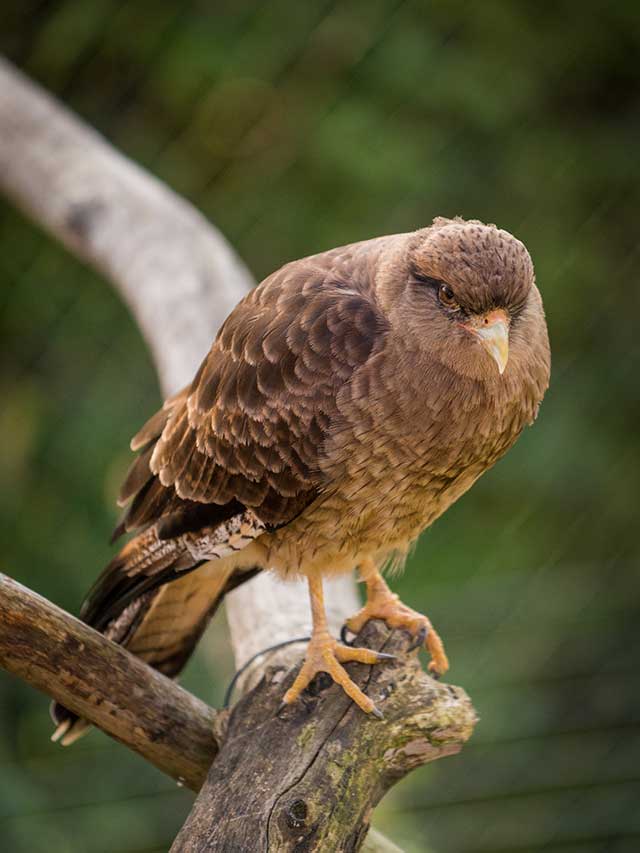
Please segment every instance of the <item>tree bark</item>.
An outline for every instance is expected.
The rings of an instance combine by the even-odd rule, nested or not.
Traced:
[[[308,851],[359,851],[367,833],[372,809],[390,787],[412,769],[427,762],[458,752],[473,730],[476,715],[464,690],[437,682],[421,669],[416,653],[408,654],[411,638],[403,631],[391,632],[382,622],[368,623],[356,643],[399,656],[395,664],[371,667],[355,664],[347,666],[354,679],[385,713],[384,721],[362,713],[335,684],[329,687],[321,675],[314,683],[314,689],[300,701],[278,712],[283,693],[291,684],[295,673],[270,666],[257,688],[242,699],[232,710],[220,752],[213,765],[189,818],[172,847],[172,853],[200,853],[229,850],[238,853],[280,853]]]
[[[193,790],[198,792],[219,746],[214,738],[215,711],[170,680],[80,621],[5,575],[0,574],[0,666],[63,704],[136,752],[159,769]]]
[[[220,323],[253,284],[252,276],[221,234],[190,204],[113,148],[108,142],[0,56],[0,186],[32,218],[66,246],[75,255],[105,275],[131,309],[151,351],[165,394],[171,395],[189,381],[209,347]]]
[[[367,831],[371,810],[388,788],[414,767],[459,751],[472,732],[476,714],[463,690],[436,682],[421,670],[415,654],[406,654],[410,639],[403,631],[390,632],[380,621],[367,625],[356,643],[397,655],[396,663],[372,668],[355,664],[348,667],[356,682],[384,709],[384,721],[363,715],[338,688],[320,676],[302,702],[278,712],[279,701],[296,674],[283,666],[268,666],[258,687],[243,698],[231,711],[217,712],[97,632],[7,576],[0,574],[0,665],[93,723],[185,786],[202,792],[172,851],[210,851],[357,850]],[[378,833],[365,841],[364,850],[392,853],[398,849]]]

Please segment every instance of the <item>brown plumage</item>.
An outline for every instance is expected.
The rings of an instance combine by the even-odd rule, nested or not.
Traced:
[[[327,635],[321,603],[321,577],[359,566],[367,582],[370,602],[349,624],[355,631],[367,617],[381,615],[391,623],[426,631],[434,670],[446,669],[446,657],[428,620],[393,600],[377,569],[400,553],[514,443],[524,426],[533,422],[549,380],[550,358],[545,319],[529,253],[521,242],[492,225],[439,218],[427,229],[352,244],[285,265],[242,300],[225,322],[191,385],[169,400],[131,442],[139,453],[122,487],[121,503],[128,506],[120,529],[138,533],[104,571],[83,609],[83,617],[102,631],[122,634],[116,638],[171,675],[180,669],[225,590],[262,569],[309,578],[315,631],[301,676],[285,699],[292,702],[318,667],[330,672],[365,710],[374,710],[371,702],[352,685],[337,660],[375,658],[335,644]],[[167,615],[186,590],[193,597],[193,618],[164,619],[151,653],[139,640],[165,604]],[[68,712],[56,710],[65,739],[72,740]]]

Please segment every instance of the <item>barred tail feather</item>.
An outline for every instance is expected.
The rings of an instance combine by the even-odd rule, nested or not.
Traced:
[[[83,620],[169,677],[176,677],[184,667],[211,618],[227,592],[254,576],[259,569],[240,570],[222,566],[215,558],[225,557],[247,544],[265,528],[247,511],[212,529],[204,529],[195,534],[187,534],[171,539],[161,539],[154,526],[131,540],[105,568],[83,604],[80,615]],[[74,742],[89,730],[90,724],[59,703],[52,702],[51,715],[56,727],[52,739],[66,746]]]

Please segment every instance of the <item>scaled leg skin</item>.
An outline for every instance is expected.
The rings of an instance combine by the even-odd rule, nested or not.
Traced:
[[[308,646],[302,667],[292,686],[286,693],[283,699],[283,704],[290,704],[294,702],[313,679],[318,672],[327,672],[363,711],[382,718],[381,713],[370,698],[366,696],[352,680],[341,664],[350,661],[355,661],[367,664],[373,664],[396,659],[394,655],[390,655],[363,648],[356,648],[338,643],[329,633],[324,605],[322,582],[320,578],[308,578],[311,605],[312,619],[312,636]]]
[[[397,594],[392,593],[373,561],[368,561],[361,566],[361,574],[366,584],[367,598],[366,605],[345,623],[350,632],[357,634],[370,619],[381,619],[392,628],[403,628],[416,636],[419,646],[423,643],[432,657],[427,669],[438,678],[449,669],[449,662],[441,639],[427,617],[413,610],[401,602]]]

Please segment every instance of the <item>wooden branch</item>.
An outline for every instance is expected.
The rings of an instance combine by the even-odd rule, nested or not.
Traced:
[[[218,713],[119,646],[7,576],[0,573],[0,666],[70,708],[192,790],[199,791],[220,748],[200,798],[172,851],[260,850],[259,841],[266,837],[264,851],[288,851],[304,840],[306,850],[357,850],[367,831],[371,810],[387,789],[414,767],[459,751],[473,729],[476,714],[463,690],[438,683],[422,671],[415,655],[407,655],[409,637],[403,632],[391,632],[380,622],[367,625],[357,643],[398,655],[397,664],[376,667],[348,666],[356,682],[384,709],[384,721],[366,717],[331,683],[317,678],[312,694],[277,716],[276,710],[295,673],[281,666],[269,666],[257,688],[242,699],[231,712]],[[372,853],[397,853],[398,848],[377,832],[365,840],[363,849]]]
[[[239,701],[231,714],[221,750],[185,826],[174,843],[171,853],[201,853],[224,850],[282,853],[297,851],[354,851],[360,849],[369,826],[371,810],[389,788],[413,768],[446,755],[456,754],[471,734],[476,717],[465,691],[433,680],[420,667],[416,654],[407,654],[410,639],[404,631],[391,632],[381,621],[367,624],[356,643],[399,655],[397,664],[371,667],[355,664],[348,667],[355,680],[385,713],[382,721],[364,715],[339,688],[317,679],[314,694],[278,713],[283,692],[291,683],[295,673],[269,667],[257,689]]]
[[[162,771],[195,791],[199,789],[219,748],[213,734],[216,712],[173,682],[91,628],[5,575],[0,573],[0,666],[66,706],[139,754]]]
[[[253,283],[250,273],[218,231],[190,204],[114,149],[105,140],[7,62],[0,57],[0,185],[19,206],[77,256],[104,274],[116,287],[132,311],[151,350],[164,391],[168,396],[190,381],[222,321]]]

